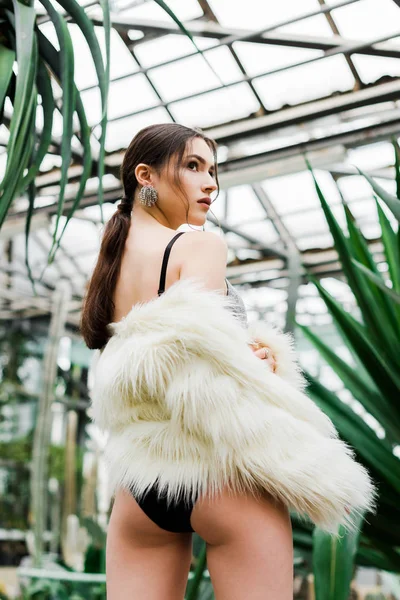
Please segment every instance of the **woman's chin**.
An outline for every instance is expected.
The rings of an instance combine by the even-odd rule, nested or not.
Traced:
[[[193,226],[201,226],[201,227],[205,224],[206,220],[206,214],[202,215],[198,214],[194,215],[189,215],[188,222]]]

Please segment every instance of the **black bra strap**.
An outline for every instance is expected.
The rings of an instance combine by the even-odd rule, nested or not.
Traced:
[[[161,272],[159,286],[158,295],[162,294],[165,290],[165,281],[166,277],[167,265],[170,253],[172,246],[177,239],[185,232],[181,231],[176,234],[170,241],[167,246],[164,253]]]

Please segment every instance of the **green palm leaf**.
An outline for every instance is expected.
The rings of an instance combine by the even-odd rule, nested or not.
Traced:
[[[400,199],[400,149],[398,144],[396,138],[392,138],[392,143],[394,148],[395,156],[395,167],[396,189],[396,194],[398,199]]]
[[[332,419],[339,433],[340,437],[350,443],[370,471],[381,480],[390,485],[396,494],[400,494],[400,460],[392,453],[392,446],[387,440],[378,438],[375,433],[351,408],[340,400],[332,391],[327,389],[307,372],[306,376],[309,382],[308,392],[317,405]]]
[[[88,44],[92,57],[99,83],[99,87],[102,103],[102,118],[106,116],[107,102],[107,87],[106,74],[102,54],[92,21],[88,18],[83,8],[74,0],[60,0],[59,4],[63,7],[68,14],[72,17],[74,21],[81,30]],[[108,22],[109,24],[109,15],[107,15]],[[103,6],[109,6],[103,3]]]
[[[375,539],[371,540],[371,538],[364,534],[365,526],[359,535],[359,543],[355,558],[355,563],[360,566],[373,567],[389,571],[400,571],[400,555],[399,551],[393,552],[392,544],[383,543],[379,543],[379,550]],[[293,539],[295,547],[303,551],[304,553],[312,551],[313,537],[313,529],[311,525],[306,528],[303,521],[298,520],[292,516],[293,532]]]
[[[339,528],[340,539],[335,538],[315,528],[313,535],[313,564],[316,600],[348,600],[350,589],[350,584],[353,576],[354,566],[354,560],[359,542],[360,528],[362,524],[362,516],[357,515],[355,519],[358,526],[355,531],[348,532],[342,527]]]
[[[99,179],[98,198],[101,214],[101,219],[104,224],[102,205],[103,203],[103,185],[105,146],[107,118],[107,107],[108,97],[110,54],[110,20],[109,15],[108,0],[102,0],[101,4],[103,11],[103,18],[105,35],[106,51],[106,67],[104,67],[103,59],[99,43],[94,28],[93,24],[86,14],[83,8],[74,0],[60,0],[60,4],[73,18],[85,37],[89,47],[93,60],[98,79],[102,106],[100,148],[97,174]]]
[[[376,302],[370,287],[360,275],[358,270],[354,266],[352,262],[352,255],[355,251],[351,243],[356,238],[359,248],[365,257],[365,249],[360,240],[360,236],[353,225],[351,232],[353,240],[348,240],[334,217],[329,205],[326,200],[319,186],[308,160],[306,159],[307,166],[313,178],[314,184],[331,233],[334,239],[335,247],[342,265],[343,272],[350,286],[362,313],[363,319],[368,329],[374,336],[376,342],[381,342],[384,346],[396,351],[397,345],[391,330],[387,325],[387,318],[383,310]]]
[[[398,409],[399,387],[399,371],[398,364],[400,332],[400,316],[398,300],[400,243],[400,232],[396,234],[377,200],[377,208],[387,262],[394,289],[390,289],[370,252],[367,241],[362,234],[348,207],[344,206],[347,221],[348,239],[342,232],[314,178],[314,182],[347,280],[361,310],[363,325],[359,322],[328,294],[321,284],[308,274],[309,279],[315,284],[328,309],[339,332],[356,360],[355,368],[348,365],[307,328],[302,327],[303,332],[342,381],[351,393],[379,423],[385,431],[385,438],[381,439],[357,414],[331,391],[307,374],[309,395],[333,421],[341,437],[353,447],[357,457],[367,467],[379,490],[379,511],[373,515],[368,514],[359,537],[359,548],[354,556],[354,550],[357,540],[349,540],[354,548],[346,552],[346,547],[342,548],[323,534],[315,533],[314,546],[316,561],[314,565],[317,599],[347,598],[354,563],[379,566],[394,571],[400,569],[400,554],[397,550],[400,537],[400,512],[398,499],[400,492],[400,462],[393,452],[393,447],[400,441],[400,413]],[[367,178],[383,201],[396,212],[400,202]],[[396,183],[400,182],[398,154],[396,155]]]
[[[35,103],[32,97],[32,90],[36,76],[37,60],[37,47],[33,34],[33,26],[35,14],[33,7],[14,0],[15,17],[10,13],[11,23],[15,28],[17,51],[16,55],[19,67],[16,82],[13,117],[11,121],[9,142],[7,148],[7,161],[5,174],[0,186],[0,228],[3,223],[18,186],[19,176],[22,167],[22,173],[30,158],[26,156],[25,138],[30,126]],[[22,163],[24,156],[26,164]]]
[[[73,116],[75,109],[75,100],[76,88],[74,84],[74,54],[72,42],[67,24],[63,18],[54,8],[49,0],[40,0],[47,11],[54,25],[58,40],[60,49],[61,85],[63,92],[62,113],[63,119],[63,131],[61,147],[62,164],[61,168],[60,189],[58,202],[56,223],[54,228],[52,245],[49,254],[50,259],[57,239],[57,233],[60,219],[63,212],[65,190],[68,179],[68,170],[70,166],[71,158],[71,144],[72,136]]]
[[[80,178],[80,185],[73,204],[70,210],[65,224],[54,248],[52,256],[50,258],[50,262],[54,260],[55,253],[60,244],[63,235],[70,219],[77,208],[83,196],[87,180],[91,174],[92,160],[90,142],[90,130],[88,125],[85,110],[80,96],[76,90],[76,110],[80,124],[81,136],[82,138],[81,142],[83,146],[83,172]],[[59,79],[61,71],[59,53],[42,33],[38,30],[37,34],[40,52],[55,75]]]
[[[13,106],[5,176],[0,185],[0,228],[3,223],[13,199],[27,188],[29,201],[25,234],[29,237],[36,187],[32,185],[51,142],[52,120],[55,106],[48,70],[49,65],[63,90],[62,114],[63,118],[63,133],[60,152],[63,160],[61,169],[59,197],[52,243],[48,258],[48,264],[52,263],[67,224],[80,203],[92,166],[91,130],[88,126],[84,108],[74,81],[74,70],[73,49],[66,20],[55,9],[51,0],[43,0],[43,4],[55,27],[60,49],[58,54],[39,29],[34,27],[36,15],[31,1],[14,0],[7,3],[4,13],[7,27],[7,38],[13,49],[6,48],[4,44],[0,46],[0,115],[7,91]],[[110,46],[110,22],[108,0],[100,0],[103,11],[106,51],[106,63],[105,67],[93,24],[76,0],[63,0],[59,2],[82,31],[88,43],[94,62],[99,82],[102,104],[100,149],[97,163],[99,179],[99,202],[101,206],[103,194],[102,185],[104,169]],[[60,218],[64,211],[65,192],[68,180],[68,168],[71,161],[71,141],[73,133],[73,115],[76,110],[81,125],[80,138],[83,148],[83,175],[80,181],[79,191],[73,202],[60,235]],[[44,116],[43,127],[37,147],[33,144],[26,145],[28,131],[32,133],[32,120],[37,101],[31,97],[38,89],[41,96]],[[12,67],[15,57],[18,62],[18,76],[13,76]],[[15,90],[10,84],[12,76],[16,81]],[[51,55],[54,60],[51,65],[46,56]],[[29,279],[32,276],[26,256]],[[38,58],[38,44],[40,54]]]
[[[365,289],[374,311],[375,315],[375,320],[379,325],[381,335],[380,337],[381,343],[387,346],[391,352],[400,353],[400,321],[397,320],[397,316],[392,303],[388,298],[381,290],[381,285],[385,286],[384,280],[369,250],[368,243],[357,226],[349,208],[344,205],[349,234],[349,239],[351,246],[351,254],[350,258],[353,264],[355,259],[366,267],[371,272],[375,273],[375,278],[365,280]],[[379,279],[380,284],[376,283]]]
[[[33,216],[35,196],[35,184],[32,180],[28,187],[28,198],[29,202],[28,211],[25,227],[25,264],[27,268],[28,276],[31,282],[33,291],[35,295],[37,295],[35,283],[30,265],[29,258],[29,253],[28,249],[29,243],[29,234],[32,216]]]
[[[388,218],[382,209],[378,200],[375,196],[379,221],[382,233],[382,242],[384,247],[385,255],[388,266],[390,277],[393,284],[393,289],[400,292],[400,250],[396,234],[393,229]]]
[[[102,111],[100,143],[98,166],[98,174],[99,182],[102,182],[104,173],[105,157],[105,147],[107,128],[107,114],[108,98],[110,74],[110,35],[111,29],[110,14],[108,0],[100,0],[103,13],[103,22],[105,34],[106,62],[104,88],[104,99],[102,99]],[[104,221],[102,206],[103,202],[103,188],[102,183],[99,187],[99,197],[101,220],[103,223]]]
[[[400,304],[400,294],[393,291],[384,282],[381,277],[372,272],[362,264],[355,260],[352,260],[354,264],[366,278],[372,282],[378,287],[386,294],[389,299],[398,304]]]
[[[200,600],[199,594],[200,590],[200,586],[203,579],[205,567],[206,567],[206,545],[203,541],[199,555],[197,559],[197,563],[193,578],[188,584],[187,589],[185,596],[185,600]]]
[[[392,412],[391,407],[384,408],[385,402],[379,391],[369,378],[367,379],[356,369],[349,365],[342,359],[338,356],[337,352],[325,343],[307,327],[302,325],[297,325],[311,342],[314,347],[318,349],[319,353],[332,368],[341,380],[346,388],[351,392],[352,396],[361,402],[369,413],[375,417],[392,436],[397,437],[398,433],[398,429],[393,425]]]
[[[377,196],[383,200],[388,207],[399,222],[400,222],[400,200],[388,192],[371,178],[370,176],[366,174],[358,168],[357,168],[359,172],[370,184]]]
[[[43,128],[41,132],[39,147],[36,153],[32,164],[21,182],[21,184],[19,192],[31,183],[39,171],[40,165],[48,150],[51,140],[54,110],[55,106],[49,74],[44,64],[43,60],[39,57],[39,66],[36,84],[42,100],[43,118]],[[29,226],[28,233],[29,235]]]
[[[400,225],[398,228],[397,235],[394,231],[388,218],[383,210],[377,197],[374,196],[376,202],[378,214],[382,235],[382,241],[384,248],[385,255],[388,266],[389,274],[392,284],[392,289],[399,294],[400,292]],[[400,182],[399,168],[398,164],[398,148],[395,144],[396,158],[396,177],[398,182]],[[400,308],[395,299],[394,308],[398,322],[400,323]],[[387,287],[384,291],[386,292]]]
[[[10,128],[10,137],[7,148],[8,150],[8,157],[7,164],[10,164],[17,141],[17,133],[22,130],[25,114],[24,110],[27,100],[31,94],[32,76],[32,58],[34,37],[33,32],[34,27],[35,13],[32,2],[22,2],[18,0],[13,0],[15,19],[16,44],[17,48],[16,56],[18,61],[18,69],[17,82],[14,106],[14,113]]]
[[[32,153],[34,148],[34,126],[36,114],[37,98],[33,93],[28,99],[25,109],[25,113],[21,121],[21,125],[18,134],[18,138],[15,143],[12,155],[8,154],[8,160],[6,172],[2,184],[3,190],[0,194],[0,211],[4,217],[17,191],[20,187],[24,172],[30,162]],[[36,87],[34,80],[36,76],[37,54],[37,47],[36,40],[34,40],[32,61],[29,72],[29,82],[32,86],[32,90],[36,93]]]
[[[387,398],[387,405],[390,397],[394,401],[398,398],[400,387],[400,378],[399,374],[396,370],[395,363],[398,357],[391,357],[384,348],[379,347],[368,338],[367,329],[361,327],[354,318],[345,311],[342,307],[322,286],[318,281],[312,278],[312,281],[317,288],[321,296],[324,300],[335,322],[350,345],[355,353],[359,356],[370,376],[375,383],[378,389],[382,390],[382,395]]]
[[[13,73],[13,66],[15,59],[15,52],[1,44],[0,45],[0,110],[2,112],[6,93]]]

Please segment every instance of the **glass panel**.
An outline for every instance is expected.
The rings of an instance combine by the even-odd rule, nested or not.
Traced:
[[[121,13],[121,17],[129,16],[131,18],[150,19],[162,21],[173,21],[162,8],[154,2],[150,1],[143,3],[138,6],[133,6],[125,10],[124,5],[132,4],[132,0],[113,0],[113,10]],[[201,17],[203,12],[197,0],[168,0],[166,3],[179,19],[184,21]]]
[[[254,43],[236,42],[233,46],[241,60],[248,74],[251,76],[257,75],[272,70],[294,64],[300,61],[324,55],[320,50],[305,49]]]
[[[388,142],[380,142],[362,146],[358,148],[349,149],[346,163],[350,165],[356,165],[363,170],[376,169],[394,164],[394,147]]]
[[[265,219],[261,222],[251,223],[245,225],[241,225],[238,229],[242,232],[256,239],[260,240],[261,243],[267,246],[274,244],[279,241],[280,238],[271,221]]]
[[[243,29],[257,30],[262,28],[271,26],[280,22],[314,10],[319,6],[317,0],[303,0],[300,2],[297,0],[281,0],[272,4],[271,2],[263,2],[259,0],[246,0],[246,5],[244,10],[242,0],[230,0],[229,3],[218,0],[208,0],[209,4],[216,15],[221,25],[227,27],[236,27]]]
[[[307,209],[313,208],[320,211],[320,204],[310,172],[304,171],[286,176],[271,178],[263,182],[262,184],[279,214],[284,216],[291,213],[302,214]],[[332,178],[330,174],[320,170],[315,170],[315,175],[327,201],[332,205],[340,202],[340,196]]]
[[[202,96],[174,103],[169,108],[178,122],[191,126],[208,127],[233,120],[247,117],[259,109],[259,104],[251,90],[245,82],[222,90],[218,90]]]
[[[399,29],[399,9],[393,0],[365,0],[337,9],[334,13],[334,18],[342,37],[358,40],[373,40],[390,33],[398,33]]]
[[[164,108],[157,108],[134,116],[128,117],[109,123],[107,127],[106,138],[106,148],[107,152],[112,152],[121,149],[125,151],[135,134],[144,127],[157,123],[166,123],[171,122],[171,118]]]
[[[382,77],[392,76],[393,77],[400,77],[400,60],[395,58],[372,56],[354,55],[352,59],[361,78],[364,83],[374,83]]]
[[[299,22],[288,25],[277,29],[277,32],[294,35],[298,34],[303,35],[314,35],[318,37],[326,36],[328,37],[333,35],[332,29],[330,27],[325,15],[318,15],[313,17],[305,19]]]
[[[110,119],[124,115],[134,111],[143,109],[149,106],[153,106],[157,107],[159,103],[159,99],[143,74],[136,75],[119,81],[112,82],[110,86],[108,109],[108,116]],[[100,122],[101,114],[100,96],[98,87],[81,93],[82,98],[90,125]]]
[[[253,222],[257,219],[263,221],[266,217],[266,213],[250,186],[246,185],[241,186],[237,186],[229,189],[228,200],[228,214],[226,220],[227,224],[231,225],[244,224],[247,222]]]
[[[343,56],[334,56],[313,63],[300,66],[255,80],[254,84],[267,108],[271,110],[276,110],[287,104],[292,105],[328,96],[338,91],[349,91],[354,85],[354,79]]]
[[[199,92],[211,89],[220,85],[220,81],[207,64],[203,57],[198,55],[161,67],[152,69],[149,73],[149,77],[160,92],[165,101],[170,101]],[[233,59],[227,48],[219,48],[208,53],[207,57],[224,83],[240,80],[242,75],[239,68]]]
[[[187,36],[176,34],[169,34],[138,44],[135,48],[135,53],[142,66],[147,67],[151,67],[162,62],[175,59],[196,51],[194,46]],[[218,45],[218,40],[211,38],[204,38],[197,36],[194,39],[197,46],[202,50],[211,46]]]

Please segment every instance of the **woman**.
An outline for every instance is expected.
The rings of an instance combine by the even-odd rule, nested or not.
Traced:
[[[291,524],[287,507],[293,507],[333,533],[337,523],[346,523],[349,506],[360,511],[373,509],[373,487],[364,469],[353,460],[351,452],[339,439],[330,421],[302,392],[304,386],[288,339],[261,323],[248,327],[243,302],[225,277],[227,247],[224,239],[208,231],[175,232],[182,224],[203,225],[211,202],[210,196],[218,187],[215,143],[197,130],[174,124],[148,126],[136,135],[126,152],[120,171],[125,196],[105,228],[99,258],[89,285],[82,314],[81,330],[88,347],[100,349],[92,394],[94,417],[99,426],[110,431],[107,455],[115,498],[109,525],[107,545],[107,599],[177,600],[184,597],[191,557],[191,532],[196,531],[207,543],[207,563],[217,600],[288,600],[293,598],[293,558]]]

